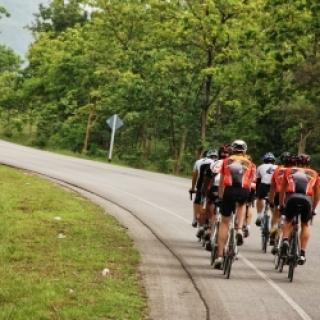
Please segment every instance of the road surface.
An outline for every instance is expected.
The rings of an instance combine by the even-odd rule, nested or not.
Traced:
[[[239,249],[240,259],[233,264],[231,279],[225,279],[221,271],[215,270],[210,266],[210,254],[199,245],[195,236],[196,230],[191,227],[192,207],[188,192],[190,180],[182,178],[69,157],[12,144],[0,140],[0,163],[32,171],[66,184],[87,196],[93,201],[103,206],[122,223],[126,226],[142,256],[141,270],[143,274],[143,282],[149,298],[150,316],[153,320],[198,319],[257,319],[261,320],[272,319],[320,319],[319,301],[320,289],[320,262],[319,249],[320,245],[319,222],[315,219],[312,229],[312,235],[307,255],[307,264],[296,269],[293,283],[289,283],[286,276],[287,266],[281,275],[274,269],[273,256],[269,252],[265,254],[260,251],[260,233],[257,227],[251,226],[251,235]]]

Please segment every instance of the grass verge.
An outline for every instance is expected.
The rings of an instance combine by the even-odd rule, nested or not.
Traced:
[[[146,297],[140,283],[138,267],[140,258],[124,228],[113,218],[105,214],[103,209],[74,192],[69,192],[34,175],[2,166],[0,166],[0,287],[0,319],[23,319],[42,320],[49,319],[74,320],[117,319],[146,319]],[[106,268],[111,272],[104,277],[101,272]]]

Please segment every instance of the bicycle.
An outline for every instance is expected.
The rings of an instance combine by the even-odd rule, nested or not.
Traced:
[[[236,257],[237,251],[236,241],[235,236],[236,236],[235,227],[236,221],[235,214],[232,214],[231,221],[229,225],[228,237],[224,252],[223,259],[223,274],[225,275],[226,279],[229,279],[231,273],[232,265]]]
[[[280,260],[280,245],[282,242],[282,229],[285,218],[285,216],[283,215],[281,215],[278,225],[278,230],[275,236],[274,243],[274,245],[272,249],[272,254],[273,252],[275,256],[274,259],[275,269],[278,269]]]
[[[221,218],[220,211],[218,207],[215,207],[215,214],[216,218],[214,226],[212,233],[211,242],[211,249],[212,247],[211,254],[211,264],[212,266],[215,260],[218,256],[218,234],[220,223]]]
[[[269,236],[270,228],[270,205],[268,197],[266,197],[265,200],[265,207],[263,217],[261,223],[261,243],[262,251],[266,253],[270,235]]]
[[[205,240],[206,241],[205,237],[206,231],[209,227],[210,229],[210,223],[209,219],[206,219],[203,227],[204,229],[204,230],[198,241],[202,243],[201,244],[204,248],[205,244]],[[202,210],[205,211],[206,209],[206,198],[202,192],[201,196]],[[192,196],[198,191],[189,191],[190,196],[190,200],[192,200]],[[198,222],[199,224],[199,221]]]
[[[299,223],[298,218],[301,213],[302,205],[298,205],[297,210],[293,218],[292,223],[292,229],[289,238],[289,246],[288,251],[285,256],[281,254],[283,253],[279,253],[279,270],[280,274],[283,270],[283,266],[286,265],[284,264],[289,265],[288,274],[288,278],[292,283],[293,279],[294,271],[298,264],[299,254],[300,249],[299,240]],[[280,246],[280,250],[281,252],[281,248]]]

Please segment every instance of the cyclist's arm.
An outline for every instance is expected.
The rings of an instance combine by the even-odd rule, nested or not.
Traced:
[[[312,212],[314,212],[315,211],[320,199],[320,192],[319,188],[320,188],[319,186],[315,186],[314,188],[314,192],[312,206]]]
[[[198,170],[194,170],[193,172],[192,179],[192,185],[191,190],[195,190],[195,188],[198,176]]]
[[[284,176],[283,180],[279,195],[279,204],[280,206],[284,206],[285,196],[285,195],[288,185],[287,179]]]

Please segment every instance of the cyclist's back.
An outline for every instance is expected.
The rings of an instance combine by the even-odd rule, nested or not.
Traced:
[[[317,172],[309,167],[310,161],[310,156],[302,154],[297,159],[297,166],[285,169],[284,174],[284,179],[279,198],[281,207],[285,214],[286,218],[283,228],[283,239],[282,254],[284,255],[288,248],[288,239],[290,232],[291,222],[294,216],[299,213],[301,222],[301,233],[300,237],[301,245],[301,249],[299,261],[300,264],[304,264],[306,260],[305,257],[305,252],[310,235],[309,230],[309,222],[312,216],[312,212],[314,212],[319,200],[319,176]],[[285,210],[283,209],[285,203]]]

